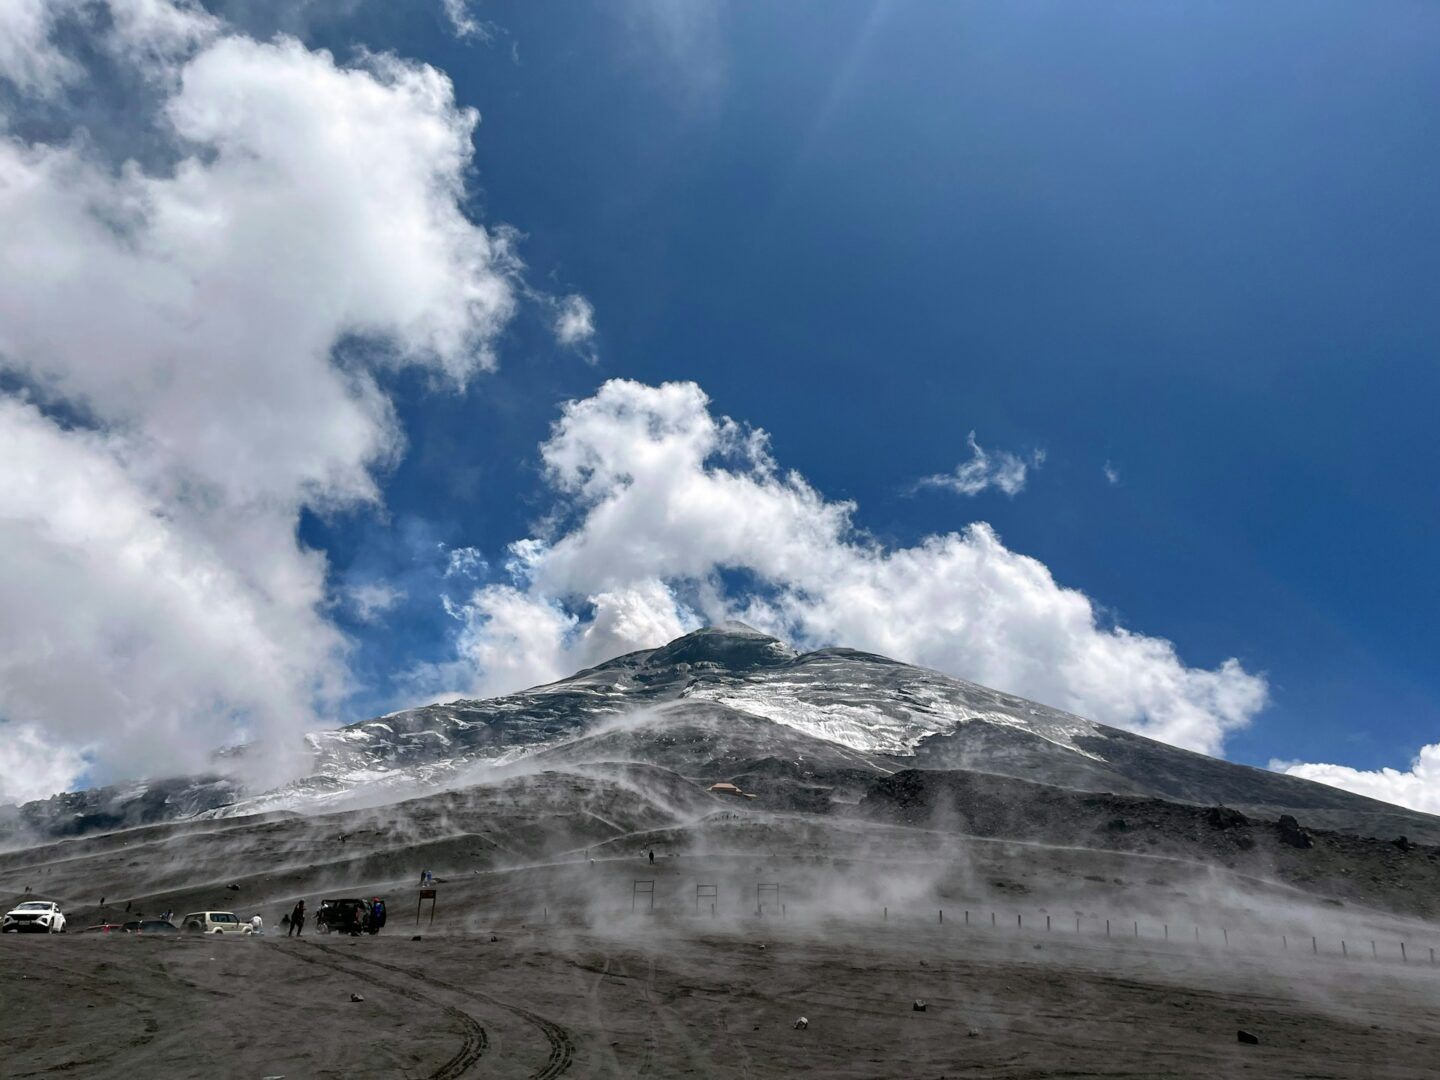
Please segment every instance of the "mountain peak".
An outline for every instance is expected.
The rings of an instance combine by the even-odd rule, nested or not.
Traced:
[[[787,662],[795,658],[796,652],[779,640],[740,622],[728,620],[719,624],[694,631],[672,641],[651,653],[647,662],[649,666],[704,663],[716,665],[734,671],[770,666]]]

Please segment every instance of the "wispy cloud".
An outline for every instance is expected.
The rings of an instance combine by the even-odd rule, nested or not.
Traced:
[[[967,496],[975,496],[992,487],[1012,497],[1024,489],[1031,469],[1040,467],[1045,461],[1045,451],[1037,449],[1026,458],[1008,451],[987,451],[979,445],[975,432],[971,431],[966,438],[972,457],[958,465],[952,472],[937,474],[923,478],[917,482],[916,487],[939,487]]]
[[[455,36],[462,40],[476,40],[487,43],[493,40],[495,29],[492,23],[476,18],[467,0],[441,0],[443,12]]]
[[[594,307],[585,297],[578,294],[573,294],[558,300],[554,325],[554,330],[557,340],[563,345],[574,347],[589,343],[595,335],[594,318]]]
[[[373,582],[350,587],[345,594],[356,618],[365,623],[373,623],[378,621],[380,616],[395,608],[407,596],[403,591],[383,582]]]
[[[632,58],[665,82],[675,102],[703,112],[713,110],[721,97],[727,77],[727,58],[722,23],[723,4],[718,0],[624,0],[611,7],[622,19],[633,54]]]
[[[444,577],[479,577],[487,568],[487,564],[478,549],[471,547],[449,549],[447,564],[444,573]]]
[[[1118,486],[1121,482],[1121,475],[1119,469],[1111,462],[1107,460],[1103,466],[1103,473],[1106,480],[1111,486]]]

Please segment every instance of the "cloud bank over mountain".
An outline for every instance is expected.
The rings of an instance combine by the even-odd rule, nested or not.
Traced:
[[[1247,723],[1266,702],[1266,681],[1232,658],[1211,671],[1185,665],[1169,641],[1102,624],[1090,599],[1057,583],[1043,564],[1009,549],[984,522],[901,549],[885,548],[853,524],[854,504],[828,500],[797,473],[785,471],[769,452],[767,434],[711,412],[707,396],[695,383],[644,384],[611,379],[591,398],[569,402],[539,452],[555,503],[546,527],[511,546],[510,581],[479,588],[462,611],[461,653],[469,668],[471,693],[496,693],[552,679],[620,652],[654,645],[705,622],[734,617],[805,647],[843,642],[1010,691],[1098,720],[1204,752],[1219,752],[1227,733]]]
[[[0,799],[41,795],[80,782],[93,767],[110,776],[200,767],[215,745],[261,735],[278,748],[324,720],[346,687],[345,642],[325,612],[326,557],[296,541],[300,512],[377,504],[375,473],[401,452],[405,439],[376,375],[406,366],[453,387],[496,365],[495,344],[525,292],[508,230],[485,228],[462,210],[477,114],[456,104],[449,78],[429,65],[363,53],[349,65],[286,36],[259,42],[191,4],[146,0],[20,2],[0,10],[0,108],[66,114],[68,92],[86,89],[86,55],[137,86],[153,111],[132,119],[147,160],[109,160],[79,127],[41,141],[0,118],[0,419],[0,713],[6,733],[0,767]]]
[[[1406,770],[1387,767],[1375,770],[1361,770],[1339,764],[1289,762],[1273,762],[1271,767],[1295,776],[1328,784],[1374,798],[1434,814],[1440,814],[1440,743],[1422,746]]]

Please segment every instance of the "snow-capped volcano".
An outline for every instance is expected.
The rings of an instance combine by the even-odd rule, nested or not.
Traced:
[[[1316,824],[1381,834],[1440,835],[1440,821],[1325,786],[1191,753],[982,686],[873,654],[838,647],[803,653],[748,627],[734,623],[700,630],[653,649],[626,654],[556,682],[488,700],[462,700],[412,709],[307,736],[312,765],[304,776],[271,790],[233,793],[206,777],[201,801],[181,782],[168,782],[166,799],[131,803],[133,787],[87,792],[27,805],[17,813],[34,827],[81,832],[87,813],[105,826],[184,816],[230,816],[276,810],[312,812],[360,801],[384,803],[438,787],[481,780],[487,768],[629,760],[661,765],[688,776],[722,779],[756,770],[807,784],[806,805],[814,804],[827,784],[839,791],[900,768],[960,769],[1011,776],[1065,787],[1305,813]]]
[[[506,764],[581,737],[616,718],[633,715],[658,719],[680,702],[709,703],[724,710],[764,718],[814,738],[870,754],[907,755],[926,737],[953,733],[960,724],[981,723],[1009,728],[1091,758],[1073,739],[1101,734],[1101,727],[1077,717],[943,675],[856,650],[835,648],[800,654],[775,639],[738,623],[696,631],[661,647],[624,655],[555,683],[484,701],[463,700],[406,711],[308,737],[315,751],[315,770],[290,789],[321,796],[396,779],[430,779],[481,763]],[[282,805],[286,796],[275,792],[270,805]]]

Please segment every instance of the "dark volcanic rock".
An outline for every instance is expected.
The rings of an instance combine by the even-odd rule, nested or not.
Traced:
[[[1238,811],[1222,806],[1215,806],[1207,809],[1206,814],[1206,820],[1213,827],[1220,829],[1227,829],[1250,824],[1250,820],[1243,814]]]
[[[1221,808],[1121,795],[1079,792],[1005,777],[958,771],[908,770],[877,780],[860,804],[857,813],[867,819],[992,838],[1169,856],[1197,862],[1225,865],[1245,874],[1283,882],[1322,897],[1358,901],[1390,910],[1432,916],[1440,913],[1440,863],[1430,859],[1402,859],[1391,842],[1322,830],[1304,830],[1291,815],[1274,822],[1258,822]]]
[[[0,840],[12,844],[148,825],[194,816],[233,804],[242,792],[238,784],[220,775],[158,780],[96,788],[80,792],[62,794],[18,806],[0,806]]]
[[[1276,830],[1281,842],[1291,847],[1302,849],[1307,849],[1313,846],[1313,838],[1302,828],[1294,817],[1289,815],[1282,815],[1276,824]]]

